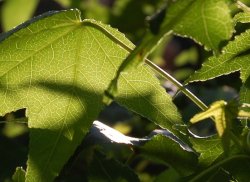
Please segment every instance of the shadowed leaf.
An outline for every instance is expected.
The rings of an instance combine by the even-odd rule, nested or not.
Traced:
[[[27,108],[28,126],[30,130],[30,147],[26,177],[26,181],[52,181],[80,143],[103,107],[103,94],[111,80],[113,79],[118,68],[129,52],[124,45],[132,49],[134,45],[122,34],[109,26],[93,20],[81,20],[78,9],[58,12],[49,12],[33,19],[0,36],[0,97],[1,101],[0,108],[0,115],[23,108]],[[170,97],[160,85],[152,72],[146,66],[141,66],[128,75],[122,75],[118,85],[119,90],[117,100],[125,106],[155,122],[156,124],[174,131],[170,126],[174,123],[180,123],[180,116]],[[141,104],[149,106],[149,109],[143,109]]]

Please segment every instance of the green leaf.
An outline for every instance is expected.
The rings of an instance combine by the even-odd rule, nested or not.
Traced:
[[[3,29],[6,31],[9,30],[23,22],[27,20],[32,16],[39,1],[37,0],[5,0],[1,10],[2,22]]]
[[[218,50],[220,43],[224,40],[228,40],[231,36],[233,32],[232,19],[230,15],[230,11],[228,6],[225,0],[177,0],[179,1],[174,1],[169,5],[165,19],[162,26],[163,29],[167,29],[172,28],[175,33],[179,35],[192,38],[202,45],[204,45],[206,49]]]
[[[203,138],[190,138],[190,143],[191,141],[192,145],[196,152],[200,153],[199,160],[199,166],[206,167],[213,163],[222,153],[223,155],[223,148],[221,144],[221,139],[216,136],[211,136],[213,137]]]
[[[149,141],[143,146],[141,148],[142,155],[146,156],[149,159],[151,159],[155,161],[158,161],[164,164],[169,165],[182,175],[188,175],[192,173],[196,169],[197,165],[197,156],[191,148],[190,148],[185,144],[181,142],[179,143],[171,138],[161,135],[156,135]]]
[[[245,117],[247,114],[248,113],[239,112],[236,101],[227,102],[223,100],[219,100],[221,101],[217,101],[211,104],[208,109],[195,115],[190,121],[192,123],[200,122],[202,120],[209,118],[213,118],[216,128],[217,131],[219,136],[222,137],[226,131],[229,131],[232,125],[232,120],[236,118],[239,114],[244,114]]]
[[[217,57],[215,56],[211,57],[203,64],[201,69],[195,72],[195,74],[191,75],[187,82],[202,81],[203,81],[217,77],[223,75],[231,73],[236,71],[240,71],[241,75],[241,79],[243,83],[241,90],[240,97],[241,95],[241,102],[244,103],[244,102],[249,103],[250,101],[250,94],[249,89],[250,85],[249,82],[250,68],[248,63],[249,57],[250,34],[250,30],[248,29],[243,33],[238,36],[235,37],[235,39],[225,46],[222,51],[222,54]]]
[[[218,134],[221,139],[224,151],[227,154],[225,155],[229,154],[230,146],[230,140],[233,139],[238,145],[238,141],[237,137],[236,140],[232,131],[231,131],[233,127],[233,120],[236,119],[239,113],[238,106],[236,102],[234,101],[228,103],[222,100],[221,101],[217,101],[211,104],[209,108],[206,110],[202,112],[195,115],[190,121],[192,123],[200,122],[200,121],[208,118],[212,118],[215,124],[216,129]]]
[[[214,121],[216,126],[216,129],[220,137],[225,133],[223,132],[227,129],[229,122],[226,120],[230,120],[233,118],[227,118],[226,113],[226,107],[227,103],[224,101],[217,101],[210,105],[210,106],[206,111],[196,114],[195,116],[191,118],[190,122],[193,123],[199,122],[202,120],[212,117],[214,117]]]
[[[92,123],[103,107],[102,97],[104,93],[122,62],[128,54],[128,48],[133,49],[133,44],[122,34],[108,26],[92,20],[81,20],[78,9],[58,12],[50,12],[31,20],[11,31],[1,35],[0,52],[0,101],[0,114],[2,114],[22,108],[27,108],[28,125],[30,129],[30,147],[26,177],[27,181],[52,181],[58,174],[63,165],[67,161],[88,131]],[[140,66],[132,73],[122,75],[118,85],[119,90],[117,100],[127,107],[148,118],[157,124],[176,132],[171,126],[175,123],[180,123],[180,117],[169,96],[161,86],[151,71],[146,66]],[[143,109],[145,105],[150,109]]]
[[[164,9],[159,13],[155,15],[149,22],[151,30],[152,31],[148,30],[139,46],[136,47],[119,68],[119,69],[115,78],[110,85],[107,91],[108,96],[112,97],[116,94],[117,88],[117,81],[119,78],[121,72],[128,72],[132,68],[143,63],[147,56],[162,42],[164,38],[168,36],[173,32],[186,36],[190,37],[205,45],[209,49],[213,49],[217,50],[221,41],[225,40],[230,38],[233,31],[232,26],[232,21],[228,7],[224,0],[209,0],[205,1],[201,0],[180,0],[177,2],[173,2],[168,6],[166,12]],[[218,21],[214,16],[223,17],[223,20]],[[164,11],[166,13],[164,16]],[[131,48],[127,48],[128,50]]]
[[[246,118],[250,118],[250,112],[244,111],[245,110],[240,110],[238,114],[239,117]]]
[[[245,82],[249,76],[250,72],[248,64],[248,56],[249,58],[248,52],[250,40],[250,30],[247,30],[247,31],[238,36],[236,36],[234,40],[229,43],[222,51],[221,55],[217,57],[216,56],[210,57],[208,61],[205,62],[202,66],[202,68],[193,75],[187,81],[191,82],[196,81],[203,81],[234,72],[240,70],[241,74],[241,78],[243,82]]]
[[[93,160],[89,167],[89,180],[95,182],[102,182],[106,181],[119,182],[139,182],[139,178],[138,177],[131,169],[117,161],[113,159],[109,159],[100,153],[95,152],[94,157],[93,155]]]
[[[242,23],[249,23],[250,21],[250,12],[241,12],[237,14],[236,14],[233,19],[234,19],[235,24],[239,22]]]
[[[247,81],[243,84],[240,90],[240,102],[244,104],[245,103],[250,103],[250,77],[248,77]],[[248,110],[249,112],[249,109]]]
[[[13,176],[12,177],[13,182],[25,182],[25,173],[26,173],[24,169],[21,167],[17,167],[15,172]]]
[[[163,128],[168,129],[175,134],[178,135],[178,132],[171,127],[175,124],[182,124],[180,117],[177,111],[175,105],[171,101],[172,99],[170,95],[167,95],[165,89],[161,87],[159,81],[154,77],[149,75],[153,75],[153,72],[149,71],[144,71],[144,66],[140,66],[134,69],[127,73],[122,71],[120,78],[118,82],[118,90],[119,94],[116,99],[119,103],[127,107],[131,110],[138,113],[152,121]],[[155,91],[157,87],[157,92]]]
[[[211,0],[206,1],[200,0],[180,0],[176,3],[172,2],[165,12],[165,8],[159,13],[155,15],[149,22],[150,27],[143,38],[142,42],[137,46],[120,66],[115,77],[110,84],[107,90],[105,91],[106,95],[105,102],[110,102],[110,99],[114,99],[117,95],[118,88],[117,83],[120,78],[121,73],[126,75],[136,67],[142,64],[146,60],[146,63],[152,67],[156,67],[150,61],[146,59],[148,55],[167,37],[174,31],[176,33],[182,34],[182,32],[184,36],[189,36],[205,44],[209,48],[217,49],[219,44],[223,40],[228,39],[232,33],[232,21],[230,16],[228,7],[224,0],[217,1]],[[218,32],[214,27],[214,14],[225,17],[224,21],[219,21],[216,25],[220,27]],[[193,23],[191,27],[186,21],[190,23],[194,19],[202,25],[203,29],[198,28],[196,32],[193,27],[197,27]],[[204,9],[205,6],[208,6],[209,11]],[[127,50],[131,50],[131,48],[125,46]],[[181,90],[181,86],[174,81],[176,85],[178,85]],[[193,14],[193,11],[198,12],[198,14]],[[223,11],[219,8],[223,7]],[[201,25],[197,26],[201,28]],[[172,76],[168,76],[169,79]]]

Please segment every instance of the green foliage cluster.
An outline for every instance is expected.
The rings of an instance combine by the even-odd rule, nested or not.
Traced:
[[[47,12],[29,20],[12,29],[12,27],[32,16],[38,1],[25,2],[25,13],[13,22],[8,19],[11,13],[24,4],[22,0],[9,0],[2,6],[1,15],[4,30],[9,30],[0,35],[0,115],[26,108],[26,116],[23,120],[27,123],[30,136],[27,166],[18,166],[12,177],[12,181],[76,181],[80,179],[67,173],[73,162],[79,159],[86,169],[81,181],[147,181],[131,166],[137,157],[143,157],[164,167],[164,171],[149,179],[156,181],[250,181],[250,134],[249,123],[250,87],[249,44],[250,38],[249,27],[250,19],[250,9],[243,2],[230,0],[182,0],[162,2],[116,1],[114,9],[110,12],[107,7],[101,6],[94,10],[89,10],[96,6],[98,1],[89,1],[89,8],[82,6],[80,1],[57,0],[63,7],[77,7],[83,10],[83,17],[95,17],[118,27],[130,36],[134,33],[133,41],[141,40],[136,46],[119,31],[108,25],[92,19],[82,19],[78,9]],[[174,35],[191,39],[203,47],[209,56],[200,69],[188,77],[185,83],[200,81],[214,80],[218,77],[240,71],[241,89],[236,91],[239,98],[228,101],[221,99],[207,106],[192,92],[165,71],[147,58],[156,50],[160,48],[161,43],[168,41]],[[125,136],[101,123],[96,120],[103,109],[113,101],[154,123],[158,128],[145,138],[134,138]],[[178,105],[173,102],[175,96],[171,96],[161,85],[161,79],[166,79],[203,111],[195,115],[187,122],[181,115]],[[218,134],[201,138],[192,133],[189,126],[208,118],[213,121]],[[128,8],[137,8],[140,15],[155,12],[156,8],[161,8],[147,20],[147,28],[141,25],[135,26],[125,18],[129,13]],[[126,162],[117,160],[114,156],[115,152],[128,158]],[[130,25],[134,28],[134,32],[126,29]],[[146,30],[143,37],[140,37],[142,29]],[[144,16],[138,16],[142,23]],[[128,25],[123,25],[128,21]]]

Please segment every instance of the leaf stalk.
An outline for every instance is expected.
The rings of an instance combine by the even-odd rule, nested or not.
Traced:
[[[173,84],[185,95],[191,100],[201,109],[204,111],[205,110],[209,108],[197,97],[190,91],[187,89],[178,81],[172,76],[168,73],[152,62],[150,60],[146,59],[145,61],[147,65],[148,65],[166,79],[170,81]]]

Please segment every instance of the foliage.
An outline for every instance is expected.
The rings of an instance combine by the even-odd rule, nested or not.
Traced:
[[[58,1],[64,8],[76,7],[83,10],[83,20],[78,9],[51,11],[35,17],[0,35],[0,115],[8,114],[6,126],[16,128],[18,126],[8,124],[22,121],[27,124],[29,133],[29,146],[27,166],[17,167],[12,177],[13,181],[99,181],[162,181],[166,180],[181,181],[203,181],[219,179],[223,181],[245,181],[249,180],[250,152],[249,106],[250,102],[250,68],[248,63],[249,55],[249,27],[241,26],[250,24],[248,7],[244,3],[225,0],[189,0],[167,1],[166,5],[162,1],[137,3],[129,0],[123,3],[115,1],[113,5],[105,6],[95,1],[89,1],[88,6],[84,6],[78,1]],[[216,80],[215,78],[235,72],[240,71],[241,86],[235,92],[241,98],[228,101],[220,99],[212,102],[208,108],[198,97],[165,71],[148,59],[151,53],[174,35],[191,39],[204,47],[203,52],[207,51],[208,58],[199,69],[187,79],[186,83],[197,81]],[[126,136],[100,122],[95,121],[106,106],[114,102],[152,122],[157,129],[145,137],[135,138]],[[191,113],[192,117],[188,123],[185,118],[182,100],[181,106],[173,101],[177,94],[173,98],[161,85],[161,79],[166,79],[203,111],[195,115]],[[2,4],[2,25],[5,31],[30,18],[38,2],[33,0],[22,15],[20,20],[10,21],[10,14],[22,1],[15,2],[11,0]],[[203,123],[199,121],[209,118],[214,121],[217,135],[200,138],[192,133],[192,123]],[[135,24],[132,20],[124,19],[132,6],[140,8],[137,21],[141,23],[146,14],[152,14],[147,19],[147,28],[140,25],[129,30],[124,27],[124,22]],[[110,26],[92,19],[84,19],[92,16],[105,22],[119,27],[135,41],[140,39],[140,43],[136,46],[121,33]],[[139,172],[150,161],[165,169],[154,174]],[[83,176],[71,175],[77,160],[84,169]],[[15,118],[13,113],[21,109],[26,109],[23,118]],[[10,135],[8,131],[6,136],[13,137],[26,130],[22,128]],[[140,158],[136,168],[132,165]],[[144,37],[141,36],[141,30],[145,30]],[[160,10],[153,14],[156,8]],[[188,59],[188,55],[181,59]],[[135,117],[129,121],[136,121]],[[107,10],[113,6],[112,11]],[[93,10],[93,6],[99,7]],[[159,75],[159,79],[154,75]]]

